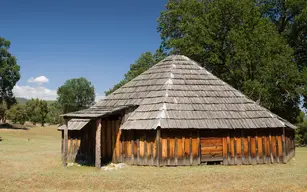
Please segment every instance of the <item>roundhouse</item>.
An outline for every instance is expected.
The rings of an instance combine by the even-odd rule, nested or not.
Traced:
[[[62,131],[62,157],[64,167],[68,161],[77,161],[84,160],[95,163],[96,167],[100,168],[102,163],[113,162],[124,162],[128,164],[157,166],[176,165],[198,165],[204,163],[216,162],[226,165],[250,164],[285,163],[295,155],[294,134],[295,126],[251,100],[235,89],[212,74],[192,60],[182,55],[172,55],[161,61],[90,108],[72,113],[64,114],[66,124],[58,128]]]

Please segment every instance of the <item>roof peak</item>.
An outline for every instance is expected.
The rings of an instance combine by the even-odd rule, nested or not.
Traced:
[[[168,56],[164,59],[162,60],[182,60],[188,61],[192,60],[188,57],[184,55],[181,55],[173,54]]]

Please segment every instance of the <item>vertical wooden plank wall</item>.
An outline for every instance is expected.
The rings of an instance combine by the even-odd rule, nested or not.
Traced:
[[[283,152],[282,135],[283,133],[281,128],[279,129],[268,129],[246,130],[224,130],[229,133],[229,137],[224,137],[223,142],[223,164],[228,165],[251,164],[260,164],[277,163],[281,163],[283,158]],[[285,141],[285,151],[290,152],[285,157],[287,161],[294,156],[294,137],[290,138],[295,134],[290,130],[286,132]]]
[[[101,152],[102,159],[106,161],[119,162],[124,162],[129,164],[142,165],[164,166],[181,165],[197,165],[208,161],[206,154],[213,154],[217,157],[222,157],[216,159],[225,165],[256,164],[283,163],[283,147],[284,145],[286,153],[285,162],[294,156],[294,134],[292,130],[285,131],[285,143],[283,146],[282,133],[282,129],[232,130],[214,131],[210,134],[204,130],[172,130],[162,129],[159,141],[157,138],[157,130],[128,130],[120,131],[119,128],[121,123],[121,119],[104,119],[102,122],[101,141],[102,139]],[[210,138],[212,140],[204,143],[221,140],[221,145],[215,146],[220,150],[216,153],[214,150],[210,153],[204,152],[205,156],[202,155],[202,149],[207,150],[211,147],[204,148],[202,139]],[[216,139],[212,138],[214,132]]]
[[[196,165],[200,164],[200,141],[197,130],[192,131],[182,130],[175,131],[169,130],[161,130],[161,134],[160,139],[157,139],[157,130],[140,130],[126,131],[126,130],[121,132],[120,143],[116,146],[122,146],[122,153],[116,153],[116,159],[118,159],[118,162],[123,162],[131,164],[142,165],[164,166],[167,165],[173,166],[178,165]]]

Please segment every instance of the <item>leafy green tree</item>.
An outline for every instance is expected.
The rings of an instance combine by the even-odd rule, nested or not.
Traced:
[[[61,105],[57,102],[53,102],[55,103],[51,103],[48,107],[48,110],[49,112],[47,116],[47,122],[51,124],[59,124],[63,123],[63,118],[59,116],[64,113],[63,112]]]
[[[81,110],[89,107],[92,106],[95,100],[95,92],[94,87],[86,78],[80,77],[82,78],[76,78],[69,80],[66,81],[65,84],[58,88],[57,92],[58,96],[57,100],[62,107],[63,108],[63,112],[66,113]]]
[[[47,117],[49,110],[47,101],[38,99],[39,98],[33,99],[32,97],[32,99],[27,101],[25,106],[25,110],[27,115],[27,120],[31,121],[34,125],[39,122],[44,126],[45,122],[46,124]]]
[[[6,105],[6,108],[1,108],[3,109],[10,108],[13,104],[17,103],[14,96],[12,90],[16,83],[20,78],[20,67],[17,63],[17,61],[15,57],[9,52],[10,45],[10,41],[7,40],[1,37],[0,38],[0,105]],[[6,102],[5,104],[3,103]]]
[[[43,127],[46,122],[47,117],[49,110],[48,106],[47,101],[43,100],[39,100],[39,111],[40,121]]]
[[[130,65],[130,70],[124,75],[124,79],[122,80],[117,84],[113,86],[114,87],[105,92],[106,96],[110,94],[133,79],[134,78],[142,73],[160,61],[165,58],[166,54],[160,49],[158,49],[155,54],[153,54],[150,52],[148,52],[142,53],[140,57],[135,62],[135,63]]]
[[[297,65],[299,70],[301,73],[301,83],[300,88],[301,94],[304,98],[304,107],[307,107],[307,86],[306,88],[307,77],[306,73],[307,69],[307,1],[305,0],[258,0],[258,4],[260,5],[263,16],[268,18],[275,24],[276,28],[281,35],[286,39],[289,45],[294,49],[293,60]]]
[[[298,106],[300,94],[298,90],[302,84],[300,76],[296,65],[292,59],[293,50],[288,45],[286,40],[278,32],[274,24],[268,19],[262,16],[261,8],[257,5],[255,1],[247,0],[238,1],[236,0],[224,0],[214,1],[204,0],[200,1],[196,0],[170,0],[166,6],[166,10],[162,12],[158,20],[159,24],[158,29],[161,35],[163,49],[168,52],[185,55],[199,62],[217,76],[262,105],[294,123],[300,110]]]
[[[24,106],[17,104],[15,105],[13,105],[7,112],[7,118],[11,120],[13,123],[17,123],[18,122],[22,125],[24,124],[27,119],[27,115],[26,113],[25,106]]]
[[[35,99],[31,98],[33,99],[27,101],[25,107],[26,112],[27,116],[27,119],[33,123],[33,125],[36,125],[36,123],[40,122],[40,112],[39,103],[40,103],[39,99]]]
[[[6,121],[6,112],[8,109],[7,102],[5,101],[3,101],[1,105],[0,103],[0,119],[2,122],[3,123],[7,122]]]
[[[306,47],[307,39],[306,35],[307,27],[307,0],[259,0],[258,3],[261,7],[262,13],[264,16],[269,18],[275,24],[278,31],[281,34],[287,39],[290,46],[294,48],[295,52],[295,60],[301,70],[302,68],[307,66],[307,51]]]
[[[296,134],[296,142],[299,144],[303,145],[307,145],[307,121],[303,121],[305,122],[300,123],[297,125]]]

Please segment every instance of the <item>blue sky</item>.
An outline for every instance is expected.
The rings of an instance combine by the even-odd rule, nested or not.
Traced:
[[[21,67],[21,78],[14,90],[16,96],[27,97],[36,97],[46,99],[56,99],[56,89],[68,79],[82,77],[86,77],[95,87],[98,98],[102,97],[105,91],[121,80],[131,64],[139,57],[142,52],[155,51],[160,45],[160,37],[157,31],[157,19],[167,2],[166,0],[129,0],[108,1],[102,0],[89,0],[85,1],[75,0],[55,0],[51,1],[33,0],[12,0],[1,2],[0,21],[0,36],[11,41],[11,52],[16,56]]]

